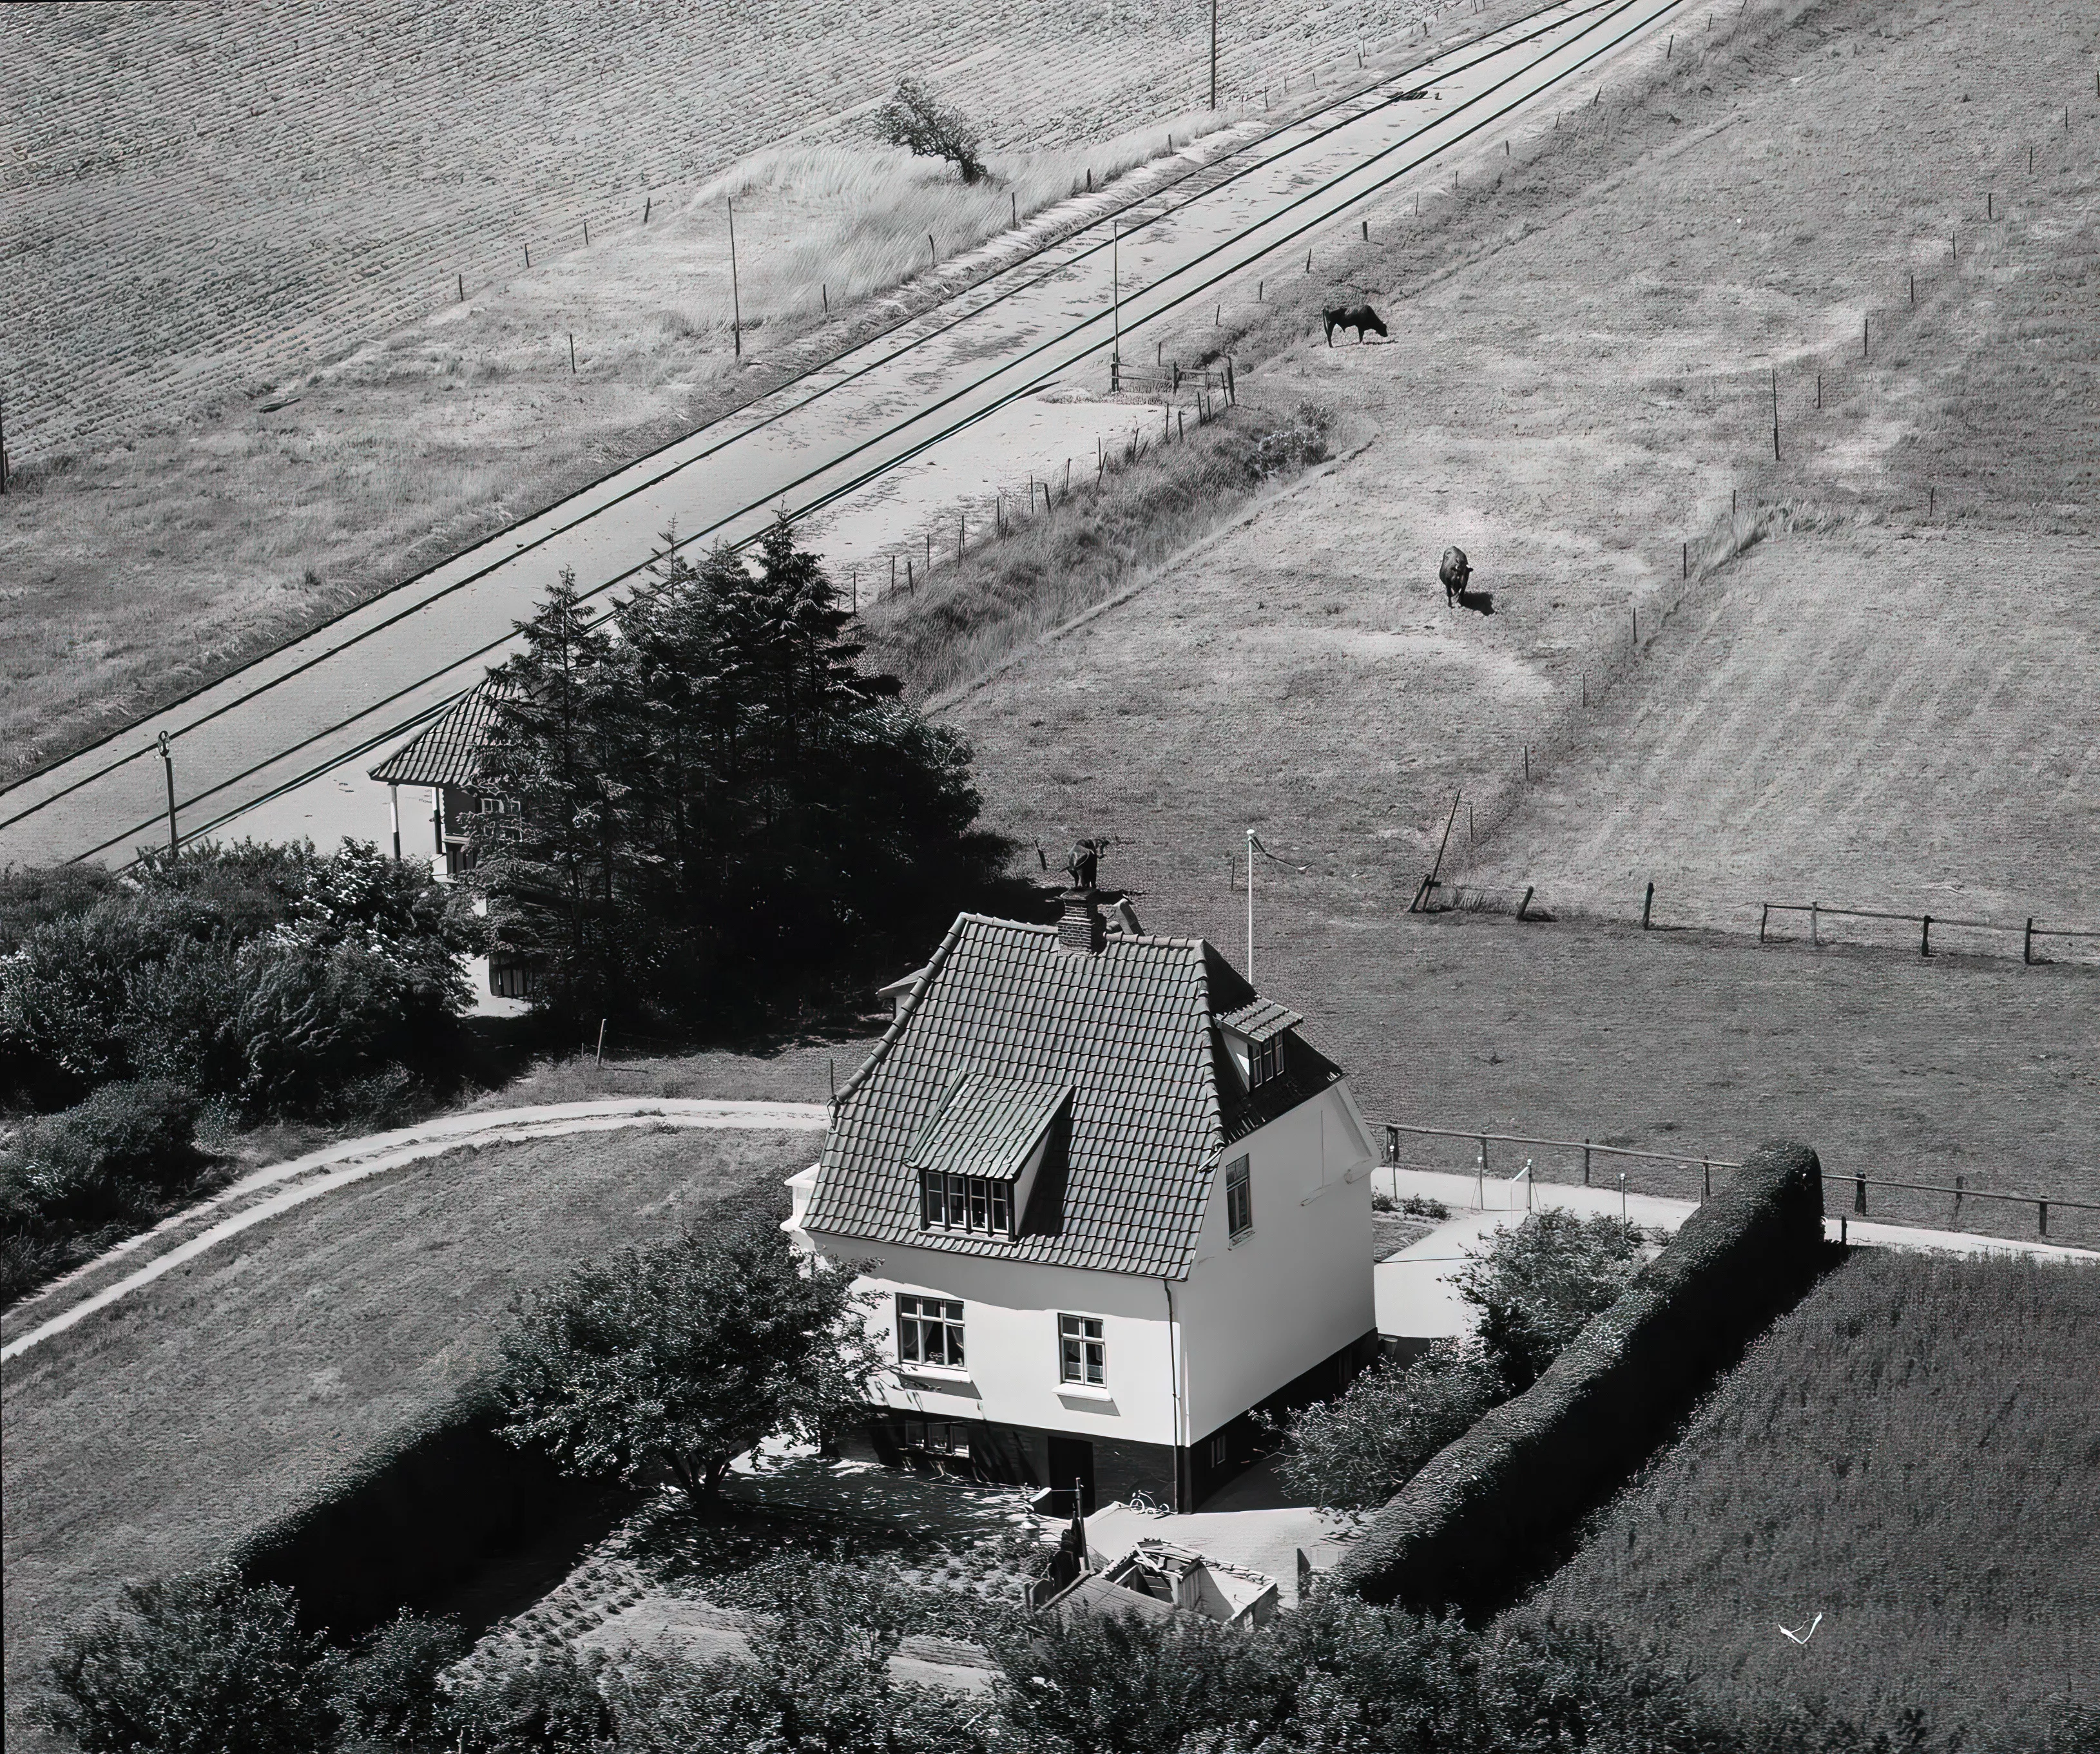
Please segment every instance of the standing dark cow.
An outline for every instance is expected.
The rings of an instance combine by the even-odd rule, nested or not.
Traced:
[[[1441,558],[1439,577],[1446,591],[1448,606],[1459,600],[1464,594],[1471,570],[1464,551],[1454,545],[1447,548]]]
[[[1327,343],[1331,348],[1336,328],[1355,328],[1360,344],[1367,332],[1374,331],[1383,337],[1388,336],[1387,327],[1372,307],[1365,304],[1355,306],[1327,308],[1323,312]]]

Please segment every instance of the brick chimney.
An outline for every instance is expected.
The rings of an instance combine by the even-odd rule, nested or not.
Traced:
[[[1070,952],[1099,954],[1105,945],[1106,923],[1100,908],[1098,892],[1089,884],[1069,889],[1062,892],[1062,914],[1059,924],[1059,948]]]

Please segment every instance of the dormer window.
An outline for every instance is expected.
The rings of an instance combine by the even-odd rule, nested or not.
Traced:
[[[927,1168],[921,1170],[921,1227],[1004,1237],[1012,1236],[1012,1183],[1004,1179],[964,1175]]]
[[[1217,1018],[1228,1047],[1251,1092],[1282,1078],[1288,1067],[1286,1038],[1303,1017],[1273,1000],[1258,999]]]
[[[1073,1087],[973,1073],[960,1075],[948,1084],[938,1108],[921,1124],[907,1148],[904,1161],[917,1177],[920,1227],[924,1231],[1011,1241],[1021,1227],[1040,1169],[1052,1144],[1061,1138]]]

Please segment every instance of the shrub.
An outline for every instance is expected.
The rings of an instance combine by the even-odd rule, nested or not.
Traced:
[[[395,1063],[441,1064],[446,1057],[445,1029],[472,999],[457,959],[479,938],[462,898],[446,896],[425,866],[398,863],[355,841],[329,857],[307,845],[203,847],[146,858],[130,883],[70,890],[54,881],[36,888],[29,872],[9,878],[18,893],[15,938],[0,960],[0,1076],[42,1104],[75,1099],[106,1081],[139,1076],[173,1079],[255,1117],[292,1113],[329,1117],[338,1091]]]
[[[1549,1208],[1531,1214],[1514,1231],[1498,1229],[1491,1246],[1456,1277],[1462,1298],[1480,1311],[1480,1340],[1511,1395],[1526,1390],[1593,1317],[1615,1302],[1641,1265],[1639,1228],[1601,1214],[1585,1219],[1560,1209]]]
[[[461,1754],[607,1754],[614,1746],[615,1718],[602,1684],[607,1668],[601,1656],[580,1657],[571,1647],[564,1643],[530,1653],[505,1644],[463,1677],[448,1700],[445,1723],[452,1738],[445,1745]]]
[[[1324,1509],[1348,1511],[1369,1509],[1388,1500],[1423,1464],[1471,1426],[1506,1393],[1501,1376],[1477,1344],[1440,1340],[1426,1356],[1405,1365],[1386,1360],[1360,1376],[1339,1399],[1307,1407],[1291,1424],[1279,1471],[1286,1487]]]
[[[466,1654],[467,1642],[457,1624],[448,1620],[421,1619],[404,1611],[368,1637],[333,1672],[330,1701],[339,1724],[341,1754],[431,1754],[453,1743],[452,1702],[440,1685],[440,1676]]]
[[[289,1591],[244,1585],[228,1571],[217,1570],[126,1587],[121,1612],[103,1611],[64,1634],[46,1668],[47,1691],[37,1703],[42,1722],[72,1736],[86,1754],[308,1754],[328,1744],[333,1728],[325,1646],[298,1628]]]
[[[172,1197],[189,1188],[203,1160],[192,1142],[199,1104],[187,1089],[165,1082],[145,1081],[107,1085],[73,1109],[28,1122],[0,1147],[0,1301],[11,1302],[74,1260],[89,1254],[112,1227],[126,1230],[152,1220]]]
[[[1074,1615],[1061,1621],[1053,1616],[993,1641],[993,1652],[1003,1671],[996,1689],[1002,1714],[1026,1747],[1068,1754],[1148,1754],[1186,1747],[1205,1733],[1264,1715],[1260,1706],[1276,1681],[1265,1659],[1275,1649],[1274,1641],[1202,1619]]]
[[[987,174],[980,154],[980,134],[960,112],[941,104],[913,78],[901,78],[890,99],[875,114],[875,126],[879,137],[917,156],[942,159],[954,165],[964,183],[973,184]]]

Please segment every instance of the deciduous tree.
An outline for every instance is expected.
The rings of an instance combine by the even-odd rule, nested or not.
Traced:
[[[580,1267],[525,1303],[503,1342],[510,1417],[503,1431],[514,1443],[544,1445],[567,1470],[638,1480],[665,1472],[696,1502],[711,1499],[731,1461],[767,1438],[788,1432],[813,1438],[863,1405],[882,1359],[863,1324],[850,1272],[810,1268],[766,1215],[695,1227],[664,1246],[622,1251],[607,1262]]]

